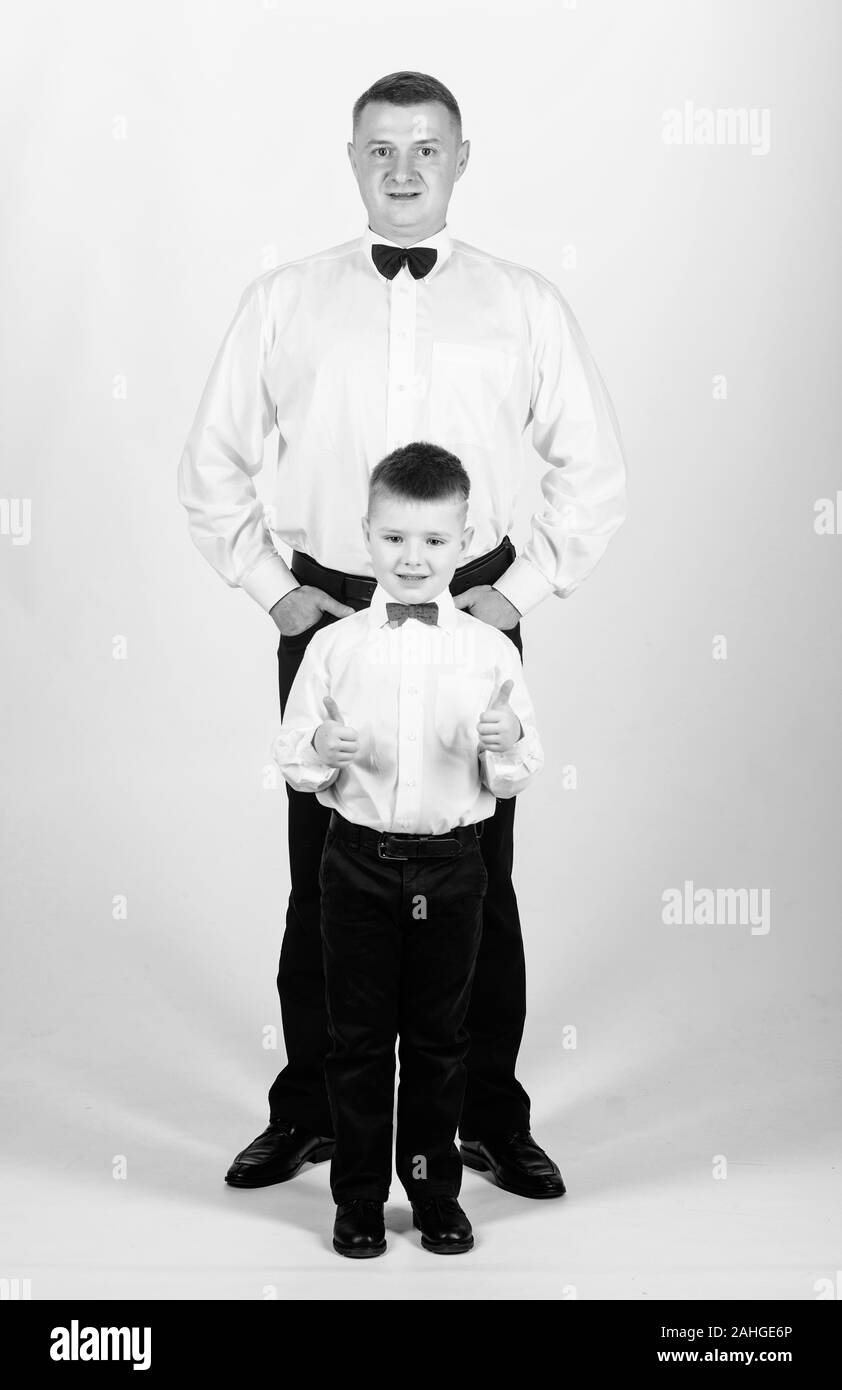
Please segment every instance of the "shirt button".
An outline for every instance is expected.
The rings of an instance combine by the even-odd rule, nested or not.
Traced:
[[[407,693],[411,695],[415,695],[419,692],[416,686],[412,685],[407,687]]]
[[[412,787],[416,787],[416,779],[412,778],[408,778],[406,784],[407,786]]]
[[[415,741],[416,739],[416,735],[414,732],[410,732],[407,736],[409,741]]]

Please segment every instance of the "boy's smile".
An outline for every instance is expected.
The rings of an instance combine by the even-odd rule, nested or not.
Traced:
[[[377,581],[392,598],[404,603],[422,603],[432,601],[447,588],[473,534],[473,527],[465,527],[467,504],[458,496],[427,501],[408,499],[377,489],[372,500],[368,516],[363,518],[363,531]]]

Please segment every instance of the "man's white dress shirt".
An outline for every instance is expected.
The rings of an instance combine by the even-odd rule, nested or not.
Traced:
[[[296,584],[274,541],[305,552],[330,569],[372,577],[359,521],[367,507],[368,478],[376,463],[395,448],[418,439],[437,443],[459,456],[471,479],[469,522],[476,528],[465,562],[492,551],[510,530],[524,465],[523,435],[530,425],[533,446],[550,467],[541,480],[542,501],[523,552],[495,585],[523,614],[552,592],[566,597],[587,577],[625,518],[625,471],[619,431],[610,399],[575,318],[558,289],[539,274],[451,238],[447,227],[418,244],[439,253],[430,274],[416,282],[405,265],[391,282],[371,262],[372,243],[394,244],[370,230],[351,242],[267,272],[247,287],[211,371],[179,465],[178,496],[188,511],[191,534],[200,551],[229,585],[242,587],[267,611]],[[276,425],[279,432],[277,479],[267,518],[252,481],[263,465],[264,439]]]
[[[436,627],[411,618],[398,627],[389,626],[386,605],[390,595],[378,584],[370,607],[322,628],[311,638],[292,686],[280,732],[271,750],[287,781],[295,790],[315,792],[320,802],[355,823],[383,831],[437,834],[485,819],[495,812],[495,797],[508,798],[520,792],[544,763],[536,724],[517,649],[499,630],[456,608],[448,589],[435,600],[440,610]],[[477,722],[508,679],[514,682],[509,702],[522,727],[522,737],[508,753],[478,752]],[[326,720],[325,695],[333,697],[344,722],[359,733],[359,751],[353,762],[337,770],[322,761],[312,743],[314,732]]]

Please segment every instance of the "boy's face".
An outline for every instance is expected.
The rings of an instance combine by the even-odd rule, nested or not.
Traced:
[[[391,597],[404,603],[422,603],[432,601],[446,589],[471,540],[474,528],[465,526],[468,505],[459,497],[435,501],[414,501],[378,491],[371,502],[368,516],[362,519],[364,536],[377,580]]]

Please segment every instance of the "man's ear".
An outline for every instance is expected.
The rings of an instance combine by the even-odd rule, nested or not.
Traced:
[[[464,140],[460,146],[457,156],[455,182],[461,177],[467,167],[470,154],[470,140]]]
[[[354,145],[352,141],[349,141],[346,147],[349,159],[355,177],[359,182],[359,176],[356,161],[356,153]]]
[[[460,545],[460,554],[464,554],[473,539],[475,529],[473,525],[466,527],[463,533]]]

